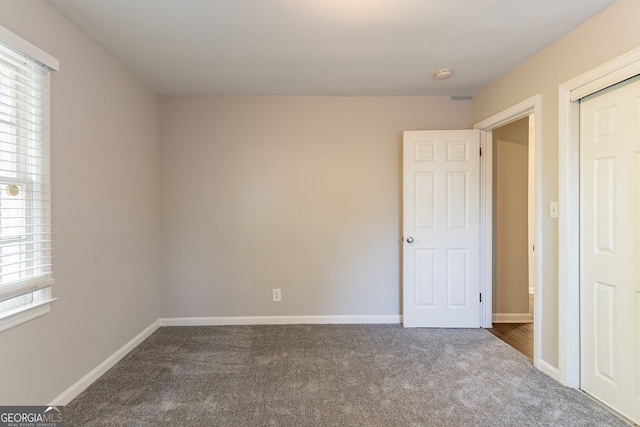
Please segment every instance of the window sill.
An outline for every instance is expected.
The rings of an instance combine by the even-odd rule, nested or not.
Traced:
[[[33,304],[32,304],[9,311],[0,316],[0,332],[2,332],[39,317],[45,315],[50,312],[52,303],[58,298],[50,298],[50,299]]]

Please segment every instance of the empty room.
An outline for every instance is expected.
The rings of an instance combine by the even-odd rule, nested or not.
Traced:
[[[0,426],[43,419],[48,425],[287,426],[575,425],[618,426],[640,424],[640,31],[638,0],[398,0],[0,0]]]

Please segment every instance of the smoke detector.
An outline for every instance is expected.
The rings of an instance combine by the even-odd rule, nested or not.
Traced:
[[[445,68],[446,69],[441,69],[435,72],[434,76],[433,77],[437,80],[445,80],[453,76],[453,72],[451,69]]]

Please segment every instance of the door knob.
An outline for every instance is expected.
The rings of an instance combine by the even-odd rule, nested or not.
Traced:
[[[407,237],[406,240],[407,243],[412,243],[414,242],[414,238],[412,237]]]

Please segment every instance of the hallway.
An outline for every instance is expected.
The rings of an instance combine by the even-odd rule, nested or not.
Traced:
[[[529,323],[494,323],[492,328],[486,329],[491,333],[517,350],[528,358],[533,362],[533,322]],[[534,294],[529,294],[529,312],[533,314]]]

